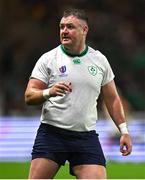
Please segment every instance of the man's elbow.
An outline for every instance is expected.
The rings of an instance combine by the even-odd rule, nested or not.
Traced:
[[[25,103],[28,105],[33,105],[33,102],[32,95],[28,94],[30,93],[25,92]]]

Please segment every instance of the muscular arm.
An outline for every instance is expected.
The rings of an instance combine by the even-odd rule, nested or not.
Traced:
[[[30,79],[27,86],[25,93],[25,100],[26,104],[31,105],[39,105],[43,103],[45,100],[46,102],[46,98],[44,98],[43,94],[43,90],[48,89],[47,85],[43,82],[41,80],[35,79]],[[59,82],[57,83],[50,88],[49,89],[49,93],[50,97],[58,96],[62,96],[68,92],[71,92],[72,90],[71,83],[68,83],[68,84],[64,82]]]
[[[116,125],[117,127],[121,124],[125,122],[125,117],[123,107],[119,96],[115,85],[114,81],[112,81],[106,85],[102,87],[102,92],[103,98],[105,102],[107,109],[112,119]],[[120,140],[120,150],[123,156],[129,155],[131,153],[132,149],[132,144],[131,140],[130,135],[125,133],[126,134],[122,134]],[[119,127],[118,129],[120,130]]]
[[[108,111],[110,115],[117,127],[118,127],[118,125],[124,122],[125,122],[125,116],[122,104],[116,88],[114,81],[112,81],[106,85],[102,87],[102,91],[103,99],[107,108]]]
[[[41,104],[46,100],[43,96],[43,90],[47,88],[47,85],[43,82],[37,79],[30,79],[27,86],[25,93],[25,100],[26,104],[31,105],[37,105]]]

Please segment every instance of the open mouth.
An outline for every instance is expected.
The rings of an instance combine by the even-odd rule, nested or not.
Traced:
[[[68,41],[70,39],[68,38],[63,38],[64,41]]]
[[[66,41],[70,40],[70,38],[66,36],[62,37],[63,42],[64,41]]]

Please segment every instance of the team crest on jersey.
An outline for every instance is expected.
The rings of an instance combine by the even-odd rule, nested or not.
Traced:
[[[61,66],[59,69],[59,70],[61,74],[58,76],[67,76],[66,71],[66,66],[64,65],[65,66]]]
[[[97,73],[97,67],[92,65],[93,66],[88,66],[88,70],[91,75],[95,76]]]

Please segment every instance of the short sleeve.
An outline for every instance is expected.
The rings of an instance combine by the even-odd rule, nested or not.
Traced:
[[[102,57],[102,58],[104,65],[105,70],[104,68],[104,74],[102,82],[101,86],[102,85],[103,86],[108,83],[112,81],[113,80],[115,76],[111,67],[107,59],[103,54]]]
[[[48,84],[50,76],[50,70],[48,66],[49,59],[48,61],[48,58],[44,55],[46,54],[42,55],[36,63],[32,71],[30,78],[35,78],[40,80],[46,83],[47,84]]]

